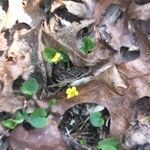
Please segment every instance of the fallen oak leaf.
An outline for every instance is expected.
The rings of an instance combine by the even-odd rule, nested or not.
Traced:
[[[0,101],[0,112],[6,112],[13,113],[20,109],[22,109],[24,106],[24,102],[26,101],[24,97],[22,96],[15,96],[15,95],[11,93],[10,95],[10,93],[7,95],[0,95],[1,96]]]
[[[149,150],[150,142],[149,138],[150,136],[150,102],[150,97],[146,96],[145,96],[141,98],[134,104],[132,112],[130,127],[128,129],[125,136],[124,137],[124,141],[123,145],[125,149],[131,149],[135,147],[136,147],[137,150],[140,146],[140,148],[145,149],[147,147]]]
[[[111,0],[107,1],[99,1],[96,3],[95,10],[93,16],[96,21],[96,25],[100,25],[102,21],[106,10],[109,6],[114,5],[114,4],[119,6],[123,12],[125,11],[130,3],[130,0],[123,1],[119,0],[113,1],[114,0]]]
[[[80,37],[80,32],[85,28],[92,26],[93,26],[94,22],[94,20],[82,20],[80,24],[78,23],[72,23],[72,25],[68,26],[65,27],[61,29],[56,33],[54,34],[53,32],[47,33],[43,31],[43,41],[46,47],[50,46],[55,49],[61,48],[62,49],[67,53],[74,64],[78,66],[93,66],[98,63],[110,58],[116,52],[108,50],[110,47],[105,43],[102,41],[100,41],[98,40],[95,47],[91,53],[87,55],[82,54],[79,50],[80,45],[80,38],[79,39],[77,37],[79,36]],[[95,57],[96,56],[98,57]]]
[[[9,0],[9,5],[8,10],[5,16],[5,20],[4,18],[1,26],[0,29],[0,30],[4,29],[8,29],[12,27],[14,24],[15,26],[16,21],[18,21],[20,23],[25,23],[32,27],[33,28],[37,27],[37,26],[42,20],[44,16],[44,11],[41,11],[41,7],[40,9],[39,4],[41,0],[39,1],[40,0],[32,1],[33,2],[29,1],[28,0],[27,5],[24,6],[22,2],[23,1],[17,0],[16,0],[15,4],[13,0]]]
[[[93,84],[94,87],[99,89],[100,90],[94,89],[91,91],[94,93],[88,93],[94,96],[94,98],[93,98],[89,95],[84,95],[83,97],[78,98],[81,103],[83,99],[83,102],[89,101],[89,102],[93,101],[98,103],[102,103],[108,107],[110,109],[112,118],[111,133],[114,132],[112,133],[120,135],[124,134],[125,130],[128,125],[131,109],[130,111],[130,107],[135,100],[134,98],[139,96],[135,90],[134,88],[134,90],[130,87],[127,91],[126,90],[123,96],[119,96],[108,88],[107,88],[105,84],[100,81],[95,81],[98,82],[99,82],[100,85],[98,86]],[[97,50],[95,54],[93,54],[93,59],[94,58],[96,54],[103,57],[103,61],[104,60],[109,58],[108,55],[99,55],[102,53],[98,53],[98,51]],[[58,108],[60,108],[59,113],[60,113],[64,114],[61,112],[67,111],[64,109],[62,109],[62,105],[58,105]],[[101,61],[100,57],[95,64],[95,62],[90,64],[90,65],[94,65],[100,62]],[[85,65],[88,60],[88,58],[86,61],[80,64],[81,65]],[[64,41],[61,41],[60,45],[62,46]],[[73,105],[76,103],[74,102],[72,103],[67,103]],[[79,55],[81,59],[85,58],[83,57]],[[88,88],[87,91],[90,90],[90,86],[88,86],[89,90]],[[112,106],[115,110],[115,111],[112,111]],[[72,100],[78,100],[77,98],[76,98]],[[126,117],[125,114],[126,110],[127,112]],[[28,43],[32,42],[30,41],[30,39]],[[63,104],[66,106],[68,104]],[[70,56],[73,57],[74,57],[74,55]],[[108,94],[109,95],[104,95],[104,94]],[[115,132],[115,131],[119,131],[116,133]],[[104,47],[104,51],[106,50]],[[83,92],[84,94],[87,92]],[[117,112],[116,110],[117,108],[118,110]],[[33,48],[31,51],[34,50]],[[71,36],[67,37],[70,38],[70,37]],[[51,41],[52,43],[54,42],[52,41]],[[37,48],[38,50],[37,46],[35,49]],[[124,96],[125,94],[126,96],[126,97]],[[120,112],[119,113],[119,114],[116,113]],[[34,44],[36,43],[31,43]],[[63,47],[65,48],[64,45]],[[90,57],[91,58],[92,60],[92,57]],[[123,109],[125,110],[120,110]],[[78,62],[75,64],[77,64]],[[133,92],[131,91],[133,90]],[[109,105],[110,103],[110,107]],[[69,105],[68,107],[70,107]],[[105,48],[105,45],[104,46]],[[100,87],[101,86],[103,87]],[[102,89],[103,88],[105,89]],[[88,100],[89,99],[91,100]],[[124,106],[121,106],[122,105]],[[122,116],[119,116],[120,115]]]
[[[42,76],[43,78],[45,68],[43,67],[42,69],[42,65],[44,66],[42,58],[40,51],[40,47],[37,42],[38,40],[38,35],[39,33],[37,28],[33,30],[31,30],[25,34],[22,35],[17,37],[13,40],[13,42],[9,48],[7,54],[7,58],[5,54],[0,57],[1,64],[0,62],[0,80],[3,84],[2,91],[0,94],[2,98],[1,99],[1,109],[0,111],[13,112],[23,107],[23,104],[24,98],[15,96],[13,92],[13,85],[14,81],[20,77],[21,77],[26,80],[27,79],[28,79],[35,69],[38,73],[35,73],[38,81],[40,82]],[[46,82],[46,78],[40,85],[40,86],[44,85],[44,82]],[[3,103],[4,100],[6,100],[6,103]],[[40,75],[41,70],[43,73],[41,74]],[[35,56],[37,58],[34,60]],[[37,63],[37,59],[38,61],[40,63]],[[20,100],[23,99],[23,101]]]
[[[137,93],[139,98],[141,98],[145,96],[150,96],[150,74],[147,75],[135,78],[134,77],[131,81],[131,85],[135,88],[136,92]]]
[[[120,94],[123,94],[126,89],[127,91],[127,85],[124,81],[123,79],[120,75],[116,67],[117,66],[114,66],[108,69],[97,77],[99,79],[105,82],[108,86],[109,87],[116,92]]]
[[[77,97],[72,98],[72,101],[68,101],[65,96],[64,93],[60,93],[56,96],[57,100],[57,104],[53,110],[52,109],[53,113],[59,114],[60,117],[58,121],[59,123],[61,120],[61,116],[71,107],[72,107],[77,104],[82,103],[94,103],[99,104],[105,106],[108,110],[110,114],[111,118],[110,133],[111,134],[114,136],[116,136],[120,137],[120,136],[125,134],[126,130],[128,127],[130,119],[131,111],[131,109],[130,108],[137,99],[137,94],[136,94],[134,89],[130,87],[130,88],[125,91],[123,95],[119,95],[110,90],[106,85],[106,84],[99,80],[97,81],[92,81],[83,86],[78,88],[80,95]]]
[[[8,112],[13,113],[17,110],[23,108],[25,99],[23,98],[25,97],[19,96],[14,95],[12,87],[13,83],[14,80],[18,77],[20,70],[20,68],[14,64],[13,64],[6,62],[1,61],[3,62],[0,67],[1,72],[0,73],[0,79],[3,83],[3,87],[1,92],[0,95],[1,96],[0,103],[0,112],[5,111],[3,112]],[[17,73],[15,72],[18,67]],[[15,66],[15,70],[14,68]]]
[[[116,22],[114,23],[105,22],[105,19],[103,23],[103,20],[100,27],[99,26],[100,33],[103,39],[105,39],[110,46],[115,50],[120,51],[121,47],[125,47],[129,48],[130,51],[137,50],[138,48],[135,44],[135,40],[133,35],[131,31],[130,32],[126,24],[128,23],[128,21],[124,15],[123,17]],[[106,28],[105,28],[102,26],[106,26]],[[107,18],[106,19],[107,21]]]
[[[28,131],[22,126],[21,125],[19,126],[15,129],[13,131],[9,137],[8,140],[9,145],[11,149],[20,150],[20,149],[24,150],[28,149],[37,150],[42,150],[40,149],[49,150],[53,149],[56,150],[67,150],[66,146],[62,139],[58,129],[57,127],[58,125],[54,120],[50,120],[50,122],[48,126],[44,128],[40,129],[36,129]]]
[[[141,5],[143,5],[150,2],[149,0],[134,0],[135,3]]]
[[[146,35],[142,33],[140,29],[135,25],[136,32],[135,32],[137,39],[137,43],[140,50],[140,56],[136,59],[132,61],[127,62],[123,64],[118,65],[117,68],[119,72],[121,72],[130,79],[133,78],[135,78],[147,75],[150,73],[150,44]]]
[[[59,7],[63,5],[62,0],[54,0],[52,3],[51,8],[52,9],[50,9],[52,13]]]
[[[132,3],[129,7],[129,11],[128,12],[133,20],[134,19],[146,20],[150,19],[149,13],[150,11],[150,3],[149,3],[142,5],[138,5],[132,2]]]
[[[43,89],[45,87],[46,81],[46,72],[45,67],[42,56],[42,50],[44,49],[40,49],[43,47],[40,44],[40,26],[42,25],[38,24],[40,25],[36,28],[31,30],[25,34],[19,37],[18,38],[16,41],[15,40],[12,48],[14,49],[9,50],[9,53],[10,55],[15,54],[14,58],[15,57],[17,57],[21,54],[23,54],[25,55],[25,59],[23,56],[25,62],[23,63],[22,61],[22,67],[25,71],[21,74],[22,78],[26,80],[30,77],[31,74],[36,78],[39,83],[39,92],[37,93],[40,97],[41,89]],[[38,40],[39,42],[39,43],[37,42]],[[20,47],[17,46],[19,45]]]
[[[93,80],[101,80],[112,90],[119,94],[123,94],[126,89],[127,89],[128,85],[128,83],[125,83],[124,79],[122,77],[118,71],[116,67],[117,66],[110,65],[112,64],[106,63],[108,64],[103,64],[99,65],[99,68],[98,68],[95,66],[90,68],[91,72],[90,70],[89,76],[85,77],[82,78],[71,83],[72,86],[77,86],[85,84]]]
[[[83,3],[79,3],[72,1],[62,1],[62,2],[65,6],[68,11],[73,14],[81,18],[84,18],[86,14],[87,11],[85,5]]]

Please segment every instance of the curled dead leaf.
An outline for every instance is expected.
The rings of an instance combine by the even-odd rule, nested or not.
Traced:
[[[126,84],[120,75],[116,67],[114,65],[113,67],[107,70],[100,75],[99,78],[100,79],[106,83],[110,88],[120,94],[123,94],[126,89],[127,89],[127,85]]]

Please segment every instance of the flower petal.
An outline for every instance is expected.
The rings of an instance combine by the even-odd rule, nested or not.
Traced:
[[[72,89],[74,91],[76,91],[76,87],[73,86]]]

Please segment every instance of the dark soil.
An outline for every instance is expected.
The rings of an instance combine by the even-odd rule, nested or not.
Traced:
[[[93,145],[94,147],[98,142],[98,141],[103,139],[109,136],[110,118],[108,110],[105,107],[101,112],[106,119],[105,125],[103,127],[99,128],[93,127],[91,123],[90,124],[89,116],[92,111],[99,105],[91,103],[85,103],[83,104],[79,104],[71,108],[64,114],[61,122],[59,126],[59,128],[62,134],[63,138],[67,144],[70,150],[88,150],[93,149]],[[83,143],[84,140],[84,145]]]

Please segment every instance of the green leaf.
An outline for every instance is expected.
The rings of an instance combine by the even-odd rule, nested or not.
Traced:
[[[56,106],[57,100],[54,98],[50,100],[49,103],[49,107],[52,108],[54,106]]]
[[[9,129],[13,129],[17,126],[17,122],[15,120],[11,119],[6,119],[8,120],[3,120],[2,123],[3,126]]]
[[[50,63],[51,63],[51,59],[55,56],[56,52],[57,51],[52,48],[45,48],[43,54],[43,56],[44,60]]]
[[[68,61],[69,63],[69,59],[70,60],[68,55],[62,50],[59,51],[63,58],[62,61],[67,63]]]
[[[86,145],[87,144],[87,140],[82,138],[82,139],[79,140],[80,144],[82,145]]]
[[[23,94],[31,96],[37,92],[39,87],[37,80],[34,78],[30,78],[32,79],[29,79],[23,83],[20,89]]]
[[[46,110],[41,108],[37,108],[37,110],[36,108],[30,116],[32,117],[36,117],[34,118],[39,117],[46,117],[47,115],[47,111]]]
[[[117,148],[111,145],[102,145],[97,148],[100,150],[117,150]]]
[[[59,61],[61,62],[65,62],[65,63],[70,61],[68,60],[70,60],[68,55],[62,50],[60,49],[56,49],[58,50],[51,48],[45,48],[43,54],[43,56],[44,60],[50,63],[54,63],[52,62],[51,61],[51,60],[55,55],[58,51],[61,55],[63,59]]]
[[[28,114],[26,111],[27,110],[22,110],[22,112],[21,112],[24,118],[27,118]]]
[[[90,117],[90,121],[93,126],[96,127],[102,127],[103,126],[105,122],[104,118],[103,118],[101,113],[99,112],[93,112],[95,113],[91,113]]]
[[[21,112],[17,112],[14,120],[17,124],[20,124],[24,121],[25,117]]]
[[[120,140],[118,138],[112,137],[110,138],[106,138],[98,142],[98,144],[99,146],[104,145],[110,145],[114,147],[116,147],[120,144]]]
[[[92,51],[95,46],[94,39],[92,37],[88,36],[87,36],[83,38],[83,45],[81,49],[80,50],[83,54],[87,54],[91,52],[92,52]]]
[[[35,128],[41,128],[45,127],[48,123],[48,119],[43,117],[36,117],[36,118],[31,116],[29,117],[28,117],[26,121],[29,123],[31,123],[29,124]]]
[[[19,124],[23,123],[23,122],[27,116],[27,113],[23,111],[22,112],[18,111],[16,114],[14,119],[12,118],[5,120],[2,121],[2,125],[6,127],[6,128],[13,129]]]
[[[48,121],[46,117],[47,115],[47,111],[46,110],[41,108],[36,108],[38,109],[35,109],[31,115],[26,118],[26,120],[29,124],[30,122],[30,125],[36,128],[41,128],[45,127],[48,123]]]

